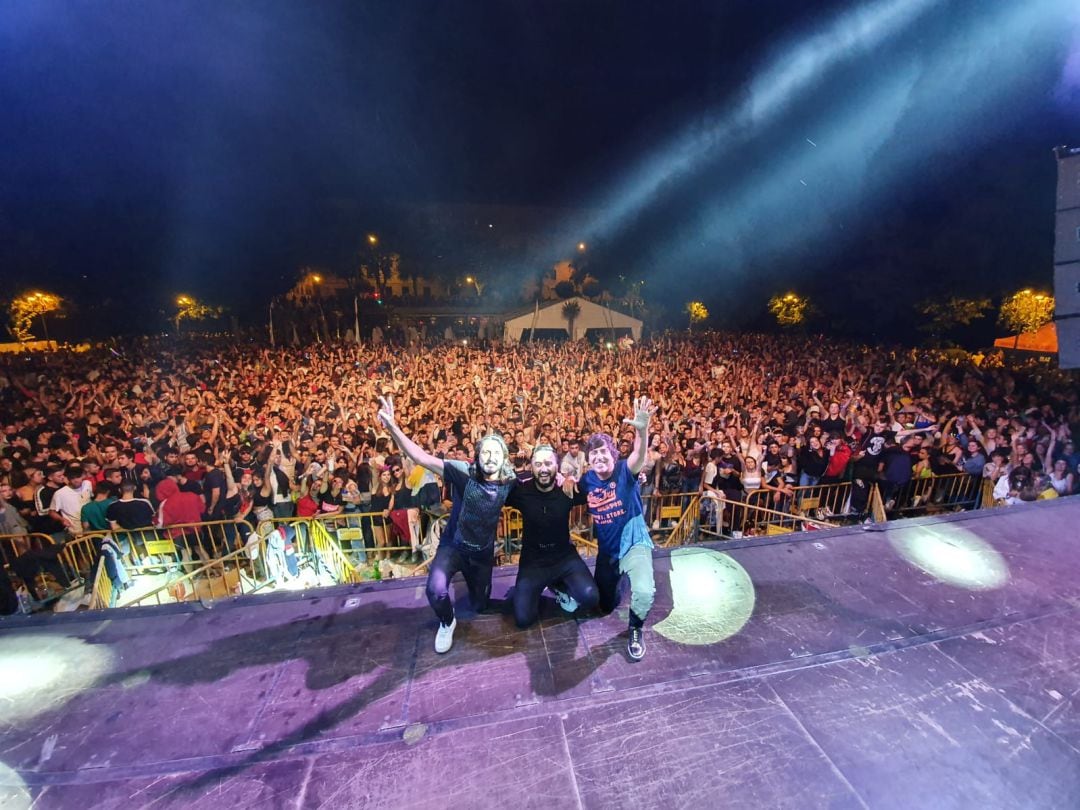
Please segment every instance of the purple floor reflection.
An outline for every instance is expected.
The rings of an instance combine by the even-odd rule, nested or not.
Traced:
[[[186,611],[114,612],[0,622],[0,806],[45,808],[448,807],[1080,807],[1080,498],[1015,509],[920,519],[875,532],[849,529],[656,554],[657,602],[649,622],[646,660],[631,664],[625,653],[625,608],[609,617],[574,621],[547,603],[538,626],[519,632],[508,615],[473,615],[461,585],[456,646],[445,656],[433,652],[434,620],[416,580],[242,600]],[[502,596],[514,581],[510,570],[497,573],[494,595]]]

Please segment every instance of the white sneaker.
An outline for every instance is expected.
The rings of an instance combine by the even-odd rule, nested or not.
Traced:
[[[440,624],[436,634],[435,643],[435,651],[440,654],[448,652],[451,648],[453,643],[453,637],[456,626],[456,616],[452,621],[450,625]]]
[[[568,613],[573,613],[578,609],[579,603],[572,597],[568,594],[552,588],[557,603],[562,610]]]
[[[732,538],[735,539],[741,539],[743,536],[743,532],[741,531],[732,531]]]

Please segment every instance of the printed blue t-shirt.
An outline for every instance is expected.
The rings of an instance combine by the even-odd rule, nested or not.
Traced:
[[[617,460],[613,474],[606,480],[601,480],[592,469],[581,478],[579,485],[586,494],[600,552],[605,555],[621,559],[633,545],[644,544],[651,548],[653,544],[644,520],[640,489],[637,484],[636,477],[630,470],[625,460]]]

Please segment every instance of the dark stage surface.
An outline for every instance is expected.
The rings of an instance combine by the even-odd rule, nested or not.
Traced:
[[[1026,507],[911,521],[878,533],[852,529],[728,545],[722,553],[700,547],[656,554],[658,601],[650,618],[646,660],[631,664],[625,654],[625,614],[576,623],[547,603],[541,625],[519,633],[508,616],[472,616],[460,585],[461,617],[454,649],[444,657],[433,653],[434,620],[418,580],[156,612],[89,614],[0,624],[0,778],[2,807],[67,808],[515,807],[1080,808],[1080,497]],[[496,596],[513,584],[512,570],[496,576]]]

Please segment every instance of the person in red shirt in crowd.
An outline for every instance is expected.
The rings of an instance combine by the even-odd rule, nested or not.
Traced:
[[[844,480],[847,466],[852,456],[852,449],[837,433],[833,433],[828,436],[826,443],[826,448],[829,454],[829,460],[825,471],[819,482],[821,484],[830,484],[839,483]]]
[[[203,561],[208,561],[211,557],[197,526],[185,524],[199,524],[203,519],[204,500],[195,493],[182,491],[174,479],[170,477],[158,483],[154,492],[160,504],[158,512],[158,526],[165,529],[165,536],[172,540],[179,548],[182,544],[188,559],[192,559],[196,553]]]

